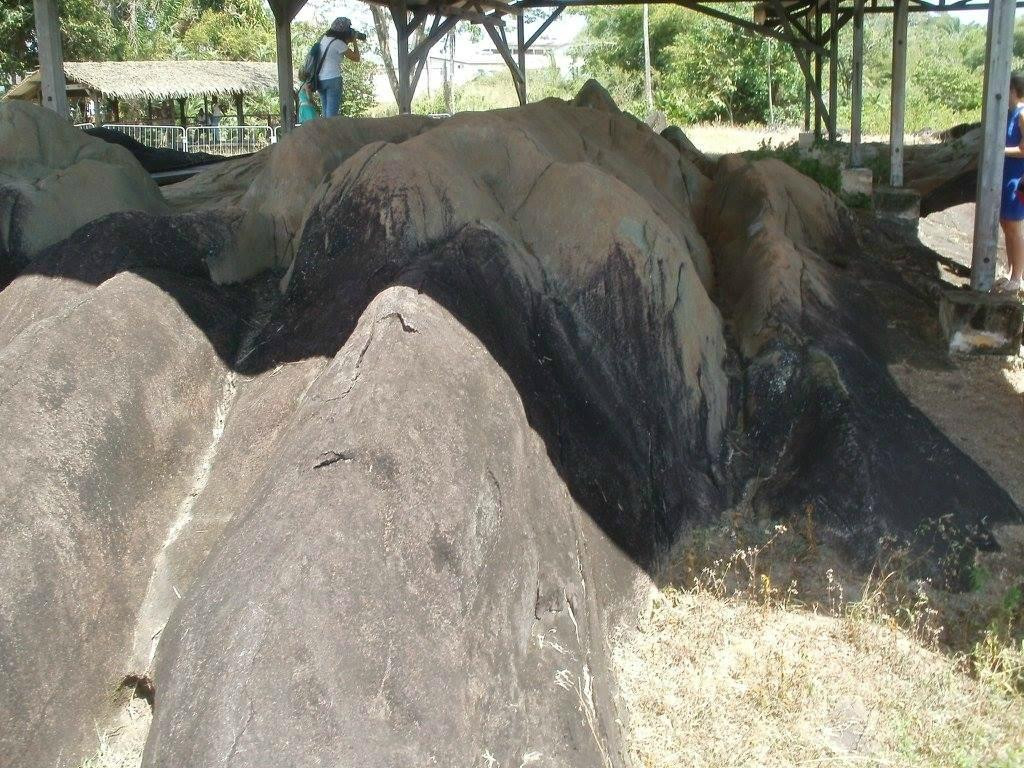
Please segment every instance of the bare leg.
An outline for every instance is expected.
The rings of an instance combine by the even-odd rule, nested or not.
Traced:
[[[1009,278],[1011,282],[1020,282],[1024,276],[1024,229],[1020,221],[1007,220],[1003,219],[1000,223],[1004,234],[1010,274]]]

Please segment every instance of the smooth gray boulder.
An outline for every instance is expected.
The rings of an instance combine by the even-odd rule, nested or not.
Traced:
[[[599,599],[595,594],[595,552],[613,553],[590,518],[578,507],[548,456],[549,449],[531,427],[516,387],[480,341],[438,303],[410,288],[391,288],[370,303],[345,345],[309,389],[270,461],[274,469],[238,510],[219,549],[210,557],[162,636],[156,670],[157,706],[144,761],[146,768],[169,766],[478,765],[550,764],[564,766],[622,765],[624,760],[612,698]]]
[[[210,289],[187,278],[152,271],[145,276],[123,272],[27,327],[0,350],[0,616],[0,764],[6,766],[76,766],[94,747],[96,732],[113,712],[117,692],[126,675],[136,615],[154,561],[181,515],[213,438],[216,411],[223,394],[227,369],[218,350],[231,347],[236,333],[234,315],[223,308]]]

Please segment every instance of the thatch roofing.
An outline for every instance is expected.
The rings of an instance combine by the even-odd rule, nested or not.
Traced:
[[[276,64],[271,62],[197,60],[199,61],[136,61],[64,62],[64,70],[69,90],[86,90],[111,98],[126,100],[141,99],[159,99],[276,92],[278,87]],[[40,86],[39,73],[35,72],[4,94],[5,99],[37,99]]]

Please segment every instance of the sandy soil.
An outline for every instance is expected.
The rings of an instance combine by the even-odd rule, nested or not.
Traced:
[[[684,129],[687,136],[703,153],[714,156],[732,153],[756,150],[769,141],[774,147],[782,146],[797,141],[798,128],[778,128],[772,129],[767,126],[734,126],[710,123],[690,126]]]
[[[802,128],[797,126],[783,127],[770,127],[766,125],[735,125],[707,123],[683,127],[683,130],[693,143],[704,153],[712,156],[756,150],[770,143],[774,147],[781,147],[795,142]],[[905,144],[931,143],[935,140],[932,135],[906,135]],[[866,143],[888,142],[888,138],[883,136],[865,136],[862,140]],[[840,133],[840,141],[849,138]]]
[[[937,359],[924,366],[913,360],[902,360],[890,366],[891,373],[912,402],[952,439],[955,444],[988,472],[1024,509],[1024,358],[1018,357],[954,356]],[[960,285],[966,282],[963,270],[956,270],[956,265],[968,265],[970,260],[974,207],[969,203],[922,219],[918,233],[922,242],[948,261],[939,261],[940,274],[947,282]],[[1005,254],[1001,252],[1000,261],[1005,264]]]

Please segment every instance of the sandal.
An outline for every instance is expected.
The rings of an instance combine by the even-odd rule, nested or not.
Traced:
[[[1017,296],[1021,291],[1021,280],[1004,280],[1000,283],[998,280],[992,289],[994,293]]]

